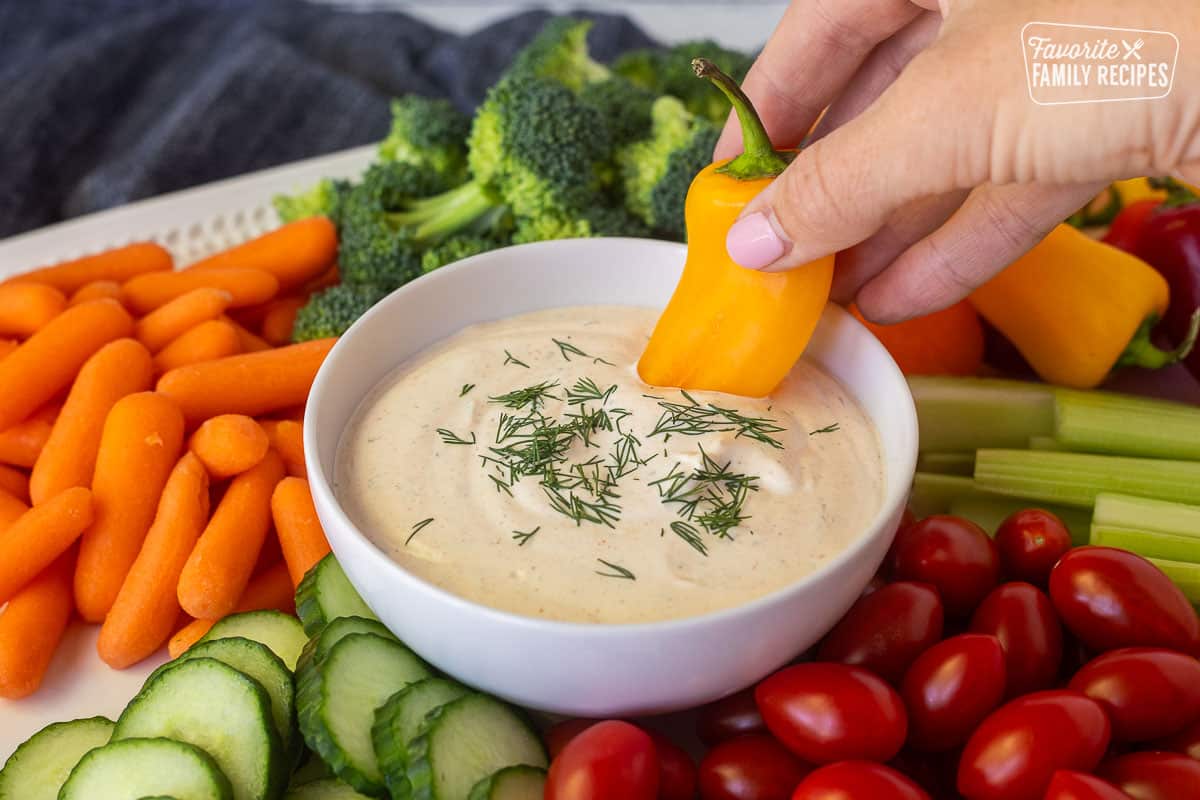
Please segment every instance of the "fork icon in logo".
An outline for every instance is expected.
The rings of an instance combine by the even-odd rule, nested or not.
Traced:
[[[1123,39],[1120,41],[1125,49],[1123,60],[1128,61],[1132,56],[1139,61],[1143,60],[1140,51],[1145,44],[1143,39],[1139,38],[1131,44]]]

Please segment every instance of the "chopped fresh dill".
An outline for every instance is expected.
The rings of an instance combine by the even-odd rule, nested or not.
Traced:
[[[492,480],[498,492],[502,491],[510,497],[513,496],[509,483],[494,475],[489,475],[490,480]]]
[[[809,432],[809,436],[820,434],[832,433],[840,430],[840,423],[835,422],[824,427]]]
[[[605,364],[609,366],[617,366],[612,362],[608,361],[605,359],[596,356],[593,360],[593,364],[601,364],[599,363]]]
[[[416,535],[428,525],[434,522],[434,518],[427,518],[414,525],[409,536],[405,541],[406,547]]]
[[[531,530],[526,532],[518,530],[513,530],[512,535],[512,539],[518,542],[518,546],[523,546],[535,535],[539,532],[541,526],[538,526]]]
[[[567,401],[569,405],[578,405],[590,401],[599,401],[602,405],[606,403],[616,391],[618,387],[615,383],[603,390],[590,378],[585,377],[577,380],[575,384],[567,391]]]
[[[468,383],[463,385],[460,391],[460,397],[462,397],[469,393],[471,390],[475,388],[476,384]]]
[[[695,527],[684,521],[674,521],[669,526],[674,533],[686,543],[702,555],[707,557],[708,553],[707,546],[702,539],[699,532]]]
[[[527,407],[532,411],[537,411],[547,399],[558,399],[553,390],[558,387],[558,380],[545,382],[514,390],[500,396],[489,396],[489,402],[502,405],[515,410],[522,410]]]
[[[559,349],[561,355],[565,361],[571,362],[571,355],[587,358],[592,356],[571,343],[554,338],[551,339]]]
[[[711,403],[701,404],[685,391],[680,390],[687,403],[669,401],[662,397],[651,395],[643,395],[656,401],[663,412],[649,436],[663,434],[665,442],[673,434],[697,436],[721,432],[736,432],[735,437],[746,437],[778,449],[782,449],[782,443],[770,434],[786,431],[775,420],[765,417],[753,417],[745,415],[735,409],[724,408]]]
[[[506,360],[502,363],[505,365],[512,364],[529,369],[529,365],[514,356],[507,350],[505,350]]]
[[[595,574],[605,577],[632,580],[636,580],[636,576],[631,571],[624,567],[597,557],[598,562],[612,571],[610,572],[596,570]]]
[[[716,461],[701,447],[702,464],[691,472],[684,472],[677,462],[665,476],[649,483],[657,488],[663,505],[676,505],[678,515],[686,520],[699,523],[706,532],[719,538],[728,538],[730,531],[749,518],[743,511],[749,492],[758,490],[758,477],[729,471],[731,461],[723,464]]]
[[[445,444],[454,445],[472,445],[476,443],[476,434],[473,432],[470,433],[470,440],[465,439],[447,428],[438,428],[437,432]]]

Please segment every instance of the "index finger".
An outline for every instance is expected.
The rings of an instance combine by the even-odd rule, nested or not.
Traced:
[[[753,102],[773,142],[778,146],[790,147],[799,144],[819,115],[854,74],[873,48],[908,24],[922,9],[912,0],[793,0],[744,81],[743,88]],[[735,119],[731,116],[715,149],[715,158],[735,156],[742,149],[741,134]]]

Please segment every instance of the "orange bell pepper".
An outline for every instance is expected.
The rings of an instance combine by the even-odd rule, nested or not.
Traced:
[[[647,384],[757,396],[769,394],[785,377],[802,354],[828,300],[834,260],[831,255],[785,273],[763,273],[741,267],[726,254],[725,235],[747,203],[785,169],[794,153],[775,151],[751,102],[734,82],[704,58],[693,61],[698,76],[709,79],[729,97],[741,123],[745,152],[736,158],[704,168],[691,183],[685,205],[689,249],[683,275],[638,364],[639,375]]]
[[[984,331],[977,312],[964,300],[947,308],[896,324],[882,325],[867,321],[855,306],[851,305],[848,310],[873,333],[885,347],[905,375],[946,375],[969,376],[978,374],[982,366],[985,347]]]

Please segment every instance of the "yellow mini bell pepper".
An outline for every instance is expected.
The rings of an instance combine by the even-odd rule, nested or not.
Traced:
[[[803,352],[828,300],[834,260],[832,255],[785,273],[763,273],[740,267],[726,254],[725,235],[748,202],[784,170],[794,153],[775,151],[754,109],[738,85],[702,58],[693,62],[698,76],[709,79],[730,98],[741,124],[745,152],[734,159],[704,168],[695,178],[686,197],[685,211],[689,252],[681,279],[638,364],[639,376],[650,385],[719,391],[753,397],[768,395],[789,372]]]
[[[1194,343],[1200,316],[1193,318],[1189,337],[1175,351],[1164,351],[1151,344],[1150,331],[1167,308],[1169,297],[1168,283],[1156,270],[1136,257],[1091,238],[1065,223],[1056,227],[1043,241],[977,290],[968,298],[982,316],[1014,344],[1040,377],[1052,384],[1082,389],[1093,388],[1102,382],[1115,366],[1135,366],[1158,368],[1182,359]]]

